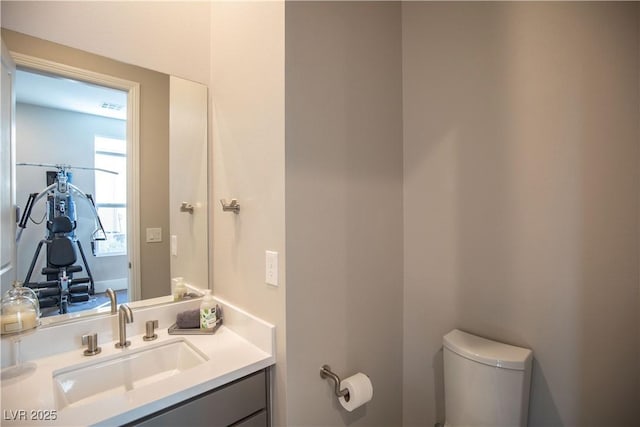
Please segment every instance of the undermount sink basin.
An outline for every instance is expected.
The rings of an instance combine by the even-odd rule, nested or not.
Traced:
[[[58,370],[53,372],[53,379],[55,399],[58,409],[77,404],[83,404],[99,400],[108,396],[120,394],[164,379],[173,376],[207,361],[207,357],[182,337],[172,340],[150,345],[140,349],[126,349],[120,354]]]

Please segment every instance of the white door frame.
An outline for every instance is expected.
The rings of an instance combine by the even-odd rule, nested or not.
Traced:
[[[3,218],[3,223],[0,227],[0,239],[4,247],[0,249],[2,253],[0,261],[0,280],[2,296],[9,289],[16,277],[17,248],[15,243],[16,233],[16,225],[15,166],[15,89],[14,91],[16,65],[4,43],[0,41],[2,51],[1,56],[1,64],[2,80],[0,112],[2,117],[2,143],[2,150],[0,150],[0,162],[2,170],[2,198],[0,202]],[[9,254],[5,253],[7,249],[5,245],[10,245]]]
[[[126,133],[127,149],[127,246],[129,261],[129,282],[128,291],[129,301],[135,301],[141,299],[140,258],[139,172],[139,111],[139,104],[140,84],[135,82],[79,68],[12,51],[11,55],[17,66],[19,66],[111,88],[127,92],[127,128]]]

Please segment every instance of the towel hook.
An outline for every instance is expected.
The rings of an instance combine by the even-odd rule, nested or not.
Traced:
[[[344,389],[340,390],[340,385],[341,381],[337,374],[332,372],[329,365],[323,365],[320,371],[320,375],[323,379],[328,377],[334,381],[334,385],[335,389],[334,391],[337,397],[344,397],[347,402],[349,399],[349,393],[348,389]]]
[[[183,212],[188,212],[186,213],[193,214],[194,212],[194,207],[193,205],[188,203],[189,202],[182,202],[180,207],[180,211]]]
[[[237,199],[232,199],[228,204],[226,200],[227,199],[220,199],[220,202],[222,206],[223,211],[228,212],[226,211],[230,211],[236,214],[239,214],[240,208],[240,204],[239,204]]]

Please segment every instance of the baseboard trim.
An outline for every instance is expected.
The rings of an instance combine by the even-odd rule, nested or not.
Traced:
[[[108,287],[115,291],[122,290],[128,290],[128,282],[127,278],[122,278],[120,279],[115,279],[99,281],[94,282],[95,288],[95,293],[104,293]]]

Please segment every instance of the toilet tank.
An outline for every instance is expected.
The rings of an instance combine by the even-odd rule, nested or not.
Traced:
[[[473,426],[526,426],[528,411],[532,358],[532,350],[497,342],[469,334],[456,329],[444,336],[444,368],[446,427]]]

